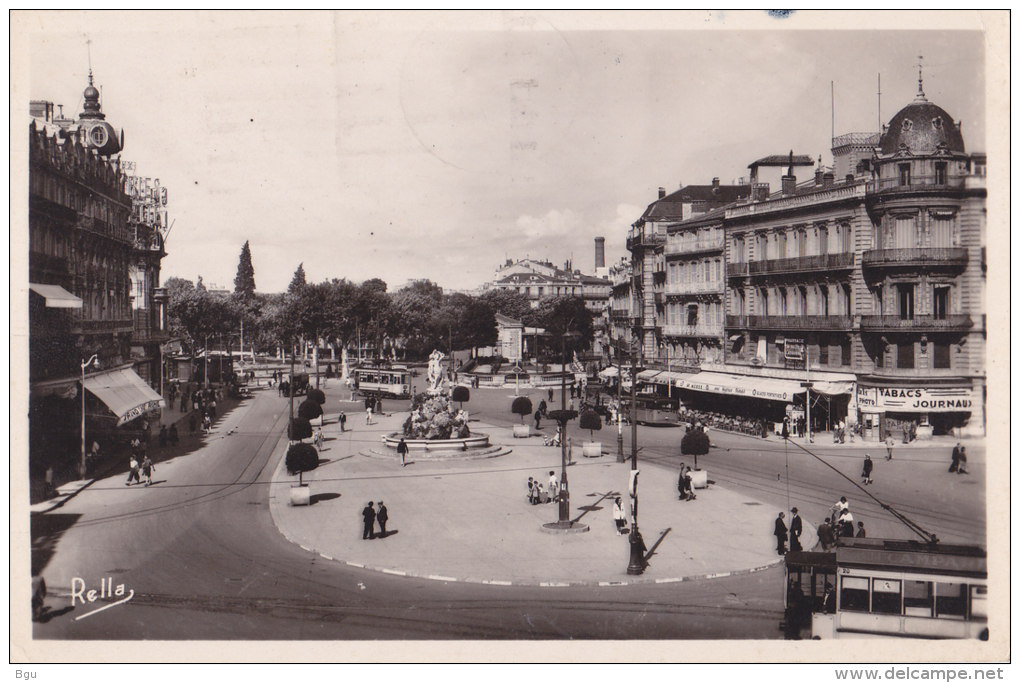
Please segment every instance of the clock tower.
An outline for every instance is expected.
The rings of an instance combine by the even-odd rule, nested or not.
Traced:
[[[106,121],[99,102],[100,94],[93,84],[93,76],[90,69],[89,76],[89,83],[83,92],[84,100],[84,110],[79,114],[78,127],[82,141],[87,148],[96,150],[99,155],[107,157],[117,153],[122,149],[123,141],[123,132],[118,136],[117,131]]]

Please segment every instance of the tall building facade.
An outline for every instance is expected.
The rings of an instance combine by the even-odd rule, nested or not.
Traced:
[[[158,290],[159,262],[163,255],[162,236],[151,222],[136,216],[136,201],[126,189],[126,176],[119,157],[123,137],[106,121],[90,74],[82,111],[76,122],[55,114],[51,102],[32,101],[29,129],[29,186],[28,209],[29,263],[29,435],[31,468],[76,464],[82,438],[81,421],[85,411],[86,433],[97,440],[159,408],[162,398],[135,370],[139,363],[149,379],[159,374],[158,331],[166,328],[151,311],[160,311]]]
[[[803,415],[810,394],[813,429],[827,429],[840,422],[860,423],[865,436],[875,440],[908,427],[922,436],[934,433],[983,434],[985,418],[985,154],[967,154],[959,124],[925,97],[920,82],[916,99],[895,115],[881,133],[850,133],[832,139],[833,166],[816,165],[813,177],[797,182],[795,168],[814,164],[807,155],[788,154],[776,190],[764,182],[759,169],[778,166],[782,154],[754,161],[748,191],[719,208],[661,224],[651,219],[667,212],[653,203],[631,230],[628,244],[636,273],[644,355],[661,363],[682,361],[691,373],[676,382],[684,402],[696,407],[773,420]],[[664,307],[658,307],[655,254],[665,254]]]

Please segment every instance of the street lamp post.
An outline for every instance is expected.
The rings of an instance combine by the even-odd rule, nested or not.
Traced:
[[[625,462],[623,447],[622,422],[623,407],[622,404],[622,352],[619,346],[616,350],[618,375],[617,376],[618,393],[617,402],[617,443],[618,447],[617,462],[621,463]]]
[[[631,422],[632,434],[631,457],[631,468],[629,492],[632,499],[632,526],[629,538],[630,552],[630,559],[627,571],[628,575],[639,575],[643,573],[645,567],[644,556],[645,548],[638,527],[638,484],[637,480],[639,472],[637,465],[638,454],[637,439],[637,406],[636,395],[637,376],[639,371],[637,353],[640,349],[640,345],[637,350],[632,350],[632,360],[631,377],[632,381],[631,402]]]
[[[564,417],[560,424],[561,468],[561,473],[559,498],[559,524],[569,524],[569,490],[567,484],[566,459],[567,454],[566,415],[565,382],[566,375],[565,344],[566,332],[561,337],[561,410]]]
[[[98,354],[93,354],[88,360],[81,362],[81,451],[80,474],[83,480],[86,475],[86,445],[85,422],[85,370],[94,364],[97,369],[99,368]]]

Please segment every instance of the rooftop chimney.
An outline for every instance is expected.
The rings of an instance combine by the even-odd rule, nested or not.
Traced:
[[[658,198],[661,199],[665,197],[666,196],[666,192],[665,187],[659,187],[658,190]]]
[[[715,176],[712,180],[712,186],[715,187],[719,187],[720,183],[720,178]]]
[[[852,173],[848,173],[845,178],[846,183],[851,185],[854,181],[854,176]]]
[[[605,268],[605,237],[600,236],[595,238],[595,269]]]
[[[815,171],[815,185],[821,185],[823,181],[823,172],[820,166]]]
[[[784,175],[781,179],[781,190],[783,195],[790,195],[794,194],[796,185],[796,176],[792,175]]]
[[[831,172],[826,172],[823,176],[823,186],[829,187],[833,186],[834,182],[834,174]]]

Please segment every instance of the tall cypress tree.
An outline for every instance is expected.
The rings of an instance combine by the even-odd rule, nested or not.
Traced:
[[[303,263],[300,263],[295,272],[288,288],[288,293],[293,294],[297,293],[307,284],[306,279],[305,272],[303,268]]]
[[[241,252],[236,276],[234,282],[236,293],[240,294],[245,298],[251,297],[254,293],[256,287],[249,243],[247,240],[243,246]]]

